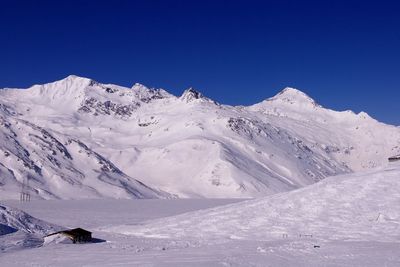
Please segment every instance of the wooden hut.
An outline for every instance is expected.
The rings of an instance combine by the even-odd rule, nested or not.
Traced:
[[[71,240],[72,240],[73,243],[82,243],[91,242],[92,240],[92,233],[89,231],[85,230],[81,228],[77,228],[73,229],[56,232],[46,236],[47,237],[55,235],[61,235],[65,236]]]

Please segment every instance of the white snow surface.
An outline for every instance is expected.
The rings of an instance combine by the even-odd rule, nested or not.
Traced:
[[[258,199],[244,201],[200,199],[142,200],[112,200],[108,199],[88,200],[63,200],[33,201],[28,203],[6,202],[10,206],[16,206],[30,211],[33,215],[70,228],[81,227],[90,230],[99,241],[91,244],[66,244],[55,242],[32,249],[20,249],[5,253],[0,253],[0,266],[225,266],[278,266],[282,267],[353,266],[365,267],[380,266],[396,267],[400,265],[399,213],[400,195],[398,191],[400,180],[400,164],[392,164],[387,167],[354,174],[328,178],[315,184],[289,192]],[[0,245],[4,239],[0,237]]]
[[[217,207],[209,210],[197,211],[168,218],[152,221],[144,225],[130,225],[116,226],[106,229],[107,231],[144,237],[209,240],[237,239],[246,240],[279,240],[283,237],[312,237],[325,240],[339,240],[400,242],[400,212],[398,208],[400,204],[400,164],[394,164],[386,168],[365,172],[328,178],[313,185],[292,191],[221,207]]]
[[[25,179],[30,183],[26,188],[34,199],[129,198],[198,198],[235,198],[258,197],[291,190],[309,185],[330,176],[364,170],[385,165],[389,156],[400,154],[400,128],[378,122],[365,113],[355,114],[350,111],[338,112],[323,108],[307,95],[296,89],[287,88],[277,95],[251,107],[237,107],[219,104],[191,88],[185,91],[181,97],[174,96],[162,89],[152,89],[140,84],[127,88],[110,84],[102,84],[93,80],[72,75],[62,80],[25,89],[0,89],[0,199],[17,199]]]

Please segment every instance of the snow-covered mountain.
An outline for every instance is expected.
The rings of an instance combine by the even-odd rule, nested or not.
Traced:
[[[156,198],[168,195],[153,190],[142,183],[128,176],[106,158],[92,150],[84,143],[78,139],[60,134],[50,132],[39,126],[21,118],[0,115],[0,123],[2,127],[0,131],[1,149],[3,153],[0,156],[0,190],[2,198],[18,198],[18,194],[24,182],[31,195],[46,198],[84,198],[101,197],[124,198]]]
[[[400,128],[377,122],[365,113],[355,114],[350,111],[338,112],[323,108],[302,92],[292,88],[287,88],[277,95],[253,106],[245,107],[236,107],[219,104],[192,88],[187,90],[178,98],[161,89],[150,89],[137,83],[131,88],[99,83],[90,79],[70,76],[62,80],[25,89],[0,89],[0,198],[18,198],[22,180],[29,178],[29,190],[35,198],[85,198],[108,197],[120,198],[179,197],[256,197],[290,190],[314,183],[329,176],[371,168],[386,164],[388,157],[400,153]]]

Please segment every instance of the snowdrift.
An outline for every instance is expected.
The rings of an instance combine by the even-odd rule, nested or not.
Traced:
[[[308,187],[285,193],[277,194],[272,196],[206,210],[193,212],[159,220],[151,221],[144,225],[136,226],[126,225],[108,228],[103,230],[123,234],[156,238],[181,238],[201,240],[207,239],[231,239],[272,240],[286,238],[296,238],[309,237],[325,239],[356,240],[400,241],[400,212],[398,208],[400,204],[400,195],[398,190],[400,186],[400,165],[391,165],[390,167],[372,171],[349,175],[328,178]]]

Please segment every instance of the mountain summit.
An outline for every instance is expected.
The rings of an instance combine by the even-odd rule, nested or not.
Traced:
[[[297,89],[289,87],[287,87],[273,97],[272,97],[266,100],[269,101],[276,101],[282,103],[292,104],[301,106],[305,106],[309,105],[313,107],[319,106],[320,107],[313,99],[303,92]]]
[[[190,102],[196,99],[200,99],[204,97],[200,92],[191,87],[190,88],[185,90],[182,95],[181,98],[183,101]]]
[[[194,101],[207,102],[216,103],[216,102],[204,96],[202,93],[191,87],[184,91],[180,98],[181,100],[187,103],[194,102]]]

